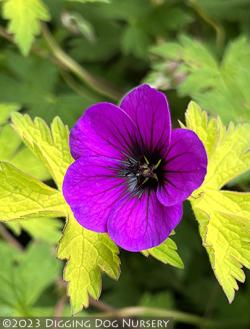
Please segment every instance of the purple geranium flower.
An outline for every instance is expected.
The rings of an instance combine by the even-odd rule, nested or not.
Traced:
[[[69,168],[64,179],[63,188],[64,197],[71,208],[77,221],[85,228],[97,232],[107,232],[111,238],[120,246],[131,251],[141,251],[158,245],[165,240],[180,221],[182,216],[182,204],[202,183],[206,174],[207,158],[204,146],[193,131],[185,129],[171,129],[171,120],[167,100],[164,94],[144,84],[127,93],[119,106],[105,102],[96,104],[90,107],[80,119],[71,131],[70,138],[70,149],[75,161]]]

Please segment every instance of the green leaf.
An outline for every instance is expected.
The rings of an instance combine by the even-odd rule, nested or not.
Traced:
[[[65,215],[65,204],[62,195],[56,190],[51,188],[32,177],[24,173],[10,164],[5,162],[0,162],[0,220],[5,221],[23,218],[23,217],[52,216],[61,216]]]
[[[178,268],[184,268],[184,265],[181,258],[180,257],[177,252],[177,248],[176,244],[172,239],[168,238],[160,245],[156,247],[143,251],[144,256],[148,257],[150,255],[157,259],[165,264],[169,264]]]
[[[14,128],[25,143],[43,163],[59,187],[61,187],[65,173],[72,160],[69,149],[68,142],[68,136],[69,132],[67,128],[58,117],[54,119],[51,125],[51,130],[42,119],[36,117],[34,121],[27,115],[23,116],[17,113],[12,116],[13,126]]]
[[[93,2],[91,3],[97,2],[108,3],[111,1],[109,0],[69,0],[67,1],[74,2],[78,2],[82,3]]]
[[[8,31],[14,35],[15,40],[24,56],[28,54],[35,36],[40,33],[40,21],[49,21],[50,17],[49,13],[47,9],[41,0],[4,0],[3,5],[3,17],[8,20],[10,20],[8,28]]]
[[[243,193],[219,190],[224,185],[237,176],[250,169],[250,155],[249,151],[250,137],[250,124],[234,126],[232,123],[226,128],[219,118],[214,118],[208,119],[207,114],[201,110],[197,104],[191,102],[186,113],[186,122],[187,128],[194,130],[203,142],[207,152],[208,158],[208,169],[206,177],[202,186],[195,191],[190,198],[193,210],[198,221],[203,244],[208,253],[210,261],[216,277],[230,302],[234,299],[235,292],[238,288],[237,281],[244,282],[245,276],[242,267],[250,268],[250,193]]]
[[[246,121],[250,119],[250,98],[248,88],[250,81],[250,73],[248,69],[250,62],[250,42],[245,38],[240,38],[235,40],[228,45],[224,53],[223,59],[220,61],[214,56],[204,44],[191,38],[182,36],[179,42],[167,42],[153,48],[152,52],[157,56],[156,60],[157,66],[153,64],[153,72],[156,73],[155,77],[155,81],[158,87],[166,88],[168,80],[171,78],[171,87],[176,88],[181,96],[189,96],[196,101],[205,109],[220,115],[226,123],[233,119],[242,122]],[[148,78],[152,80],[152,72]],[[163,74],[167,79],[161,79]]]
[[[137,26],[128,26],[125,30],[124,28],[124,33],[122,37],[122,42],[121,46],[124,53],[125,54],[133,54],[138,57],[141,58],[145,58],[145,57],[148,52],[148,48],[151,42],[150,38],[148,36],[142,28],[138,28]]]
[[[64,279],[69,282],[68,287],[68,294],[71,300],[71,305],[73,314],[79,312],[83,306],[87,307],[89,303],[89,295],[95,299],[99,298],[101,291],[101,270],[108,274],[112,279],[118,279],[120,272],[120,261],[118,255],[119,249],[109,238],[106,234],[100,234],[87,230],[80,226],[72,216],[69,216],[58,250],[58,257],[61,259],[67,259],[68,261],[64,273]]]
[[[118,278],[120,271],[119,267],[120,261],[118,255],[118,247],[104,234],[98,234],[87,230],[80,226],[70,213],[58,249],[58,257],[61,259],[67,259],[68,261],[64,274],[64,279],[69,282],[68,293],[70,297],[73,312],[76,313],[80,311],[82,307],[88,305],[88,293],[97,300],[101,291],[101,270],[105,272],[114,279]],[[68,140],[68,128],[63,124],[59,118],[55,118],[51,125],[51,129],[46,125],[44,121],[38,118],[32,121],[28,115],[14,114],[12,118],[14,127],[26,144],[46,166],[60,188],[66,171],[72,160],[69,149]]]
[[[174,300],[172,294],[169,292],[164,291],[162,292],[161,292],[154,294],[148,292],[144,293],[139,302],[139,304],[140,306],[164,309],[173,309]]]
[[[248,0],[229,0],[231,1],[223,0],[193,0],[192,2],[197,5],[200,6],[200,10],[204,11],[206,16],[207,15],[208,15],[217,19],[221,19],[231,21],[248,21],[250,10],[250,4]]]
[[[73,125],[82,113],[84,108],[86,108],[99,100],[95,97],[89,96],[86,90],[86,97],[77,95],[73,92],[69,92],[63,83],[64,88],[62,92],[59,76],[59,72],[56,66],[44,58],[33,55],[28,57],[24,57],[12,51],[5,51],[1,53],[3,58],[2,60],[5,70],[1,72],[0,79],[0,102],[5,103],[16,103],[22,105],[32,117],[38,116],[44,118],[47,122],[51,122],[55,116],[58,116],[70,125]],[[89,43],[84,46],[89,47]],[[34,76],[40,78],[34,79]],[[109,29],[107,39],[109,34],[110,28]]]
[[[27,233],[31,235],[34,239],[44,241],[53,244],[58,242],[61,236],[62,222],[55,218],[48,218],[45,217],[41,218],[33,218],[18,220],[14,220],[5,223],[16,235],[20,235],[22,230],[26,231]]]
[[[13,310],[14,314],[21,316],[25,316],[29,315],[29,308],[34,304],[45,289],[55,281],[59,274],[60,267],[58,262],[54,259],[51,248],[46,244],[31,244],[25,252],[18,251],[0,241],[0,256],[2,260],[1,262],[0,275],[1,282],[0,289],[0,303],[10,306]]]

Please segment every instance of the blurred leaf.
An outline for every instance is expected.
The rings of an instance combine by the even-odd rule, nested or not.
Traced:
[[[212,118],[208,120],[207,114],[201,110],[197,104],[191,102],[186,113],[186,120],[187,128],[194,130],[203,142],[207,152],[208,158],[208,169],[206,177],[201,187],[196,190],[189,199],[200,226],[200,232],[204,246],[208,253],[215,275],[228,298],[229,302],[233,301],[235,293],[238,288],[237,280],[241,282],[245,281],[245,275],[242,269],[243,266],[250,268],[250,193],[245,193],[226,191],[220,190],[226,183],[250,168],[250,155],[249,151],[250,137],[250,125],[243,125],[235,126],[231,123],[227,129],[218,117],[217,119]]]
[[[101,270],[108,274],[112,279],[118,279],[120,272],[120,261],[118,256],[119,250],[117,246],[112,242],[106,234],[100,234],[87,230],[80,226],[74,218],[71,215],[68,219],[58,250],[58,257],[61,259],[67,259],[68,261],[64,273],[64,279],[69,282],[68,289],[68,293],[71,300],[71,305],[73,314],[79,312],[83,306],[87,307],[89,304],[89,295],[95,299],[99,298],[101,291]]]
[[[169,292],[162,292],[154,294],[146,292],[147,293],[144,293],[139,302],[139,304],[140,306],[165,309],[172,309],[174,304],[173,297]]]
[[[0,179],[1,183],[0,188],[0,220],[5,221],[26,217],[45,216],[63,216],[65,212],[65,206],[63,198],[60,193],[19,170],[12,165],[5,162],[0,162]]]
[[[90,16],[85,18],[93,27],[95,36],[94,40],[87,39],[86,37],[81,36],[73,38],[69,41],[70,47],[70,54],[79,61],[96,62],[102,62],[111,58],[116,54],[119,53],[119,44],[118,40],[120,39],[121,31],[122,30],[120,26],[111,20],[106,20],[101,16],[95,15],[94,17]],[[88,51],[85,50],[88,49]]]
[[[35,317],[54,317],[54,311],[55,313],[54,306],[46,307],[47,306],[43,307],[36,306],[29,309],[30,316]],[[72,315],[72,313],[69,305],[67,304],[65,305],[64,306],[63,311],[61,316],[64,317],[71,317]],[[88,313],[83,311],[78,314],[78,317],[87,317],[88,315]]]
[[[147,51],[151,41],[143,29],[139,28],[136,26],[128,26],[124,31],[124,33],[122,37],[122,42],[121,46],[124,53],[127,54],[133,54],[139,58],[143,58],[147,57]]]
[[[218,114],[227,122],[233,119],[240,121],[250,120],[250,95],[247,87],[250,83],[250,73],[249,69],[250,61],[250,44],[248,40],[244,38],[237,39],[229,44],[224,54],[223,60],[220,64],[209,51],[206,46],[199,42],[188,37],[182,36],[179,43],[174,42],[164,43],[152,49],[153,54],[159,56],[161,62],[165,63],[164,74],[168,77],[172,76],[172,87],[177,88],[180,96],[184,96],[188,95],[196,101],[200,103],[203,108],[214,113]],[[158,76],[162,75],[163,71],[158,71],[158,67],[155,67]],[[160,88],[159,82],[156,77],[156,84]],[[166,82],[162,79],[163,84],[162,87],[166,86]],[[158,64],[160,60],[156,60]]]
[[[53,101],[54,97],[52,96],[58,77],[58,71],[56,67],[47,61],[34,56],[26,58],[12,52],[6,52],[3,63],[5,64],[9,72],[2,72],[0,79],[0,86],[1,90],[0,99],[3,102],[17,102],[18,104],[27,105],[30,110],[36,109],[37,106],[43,106],[45,110],[48,105]]]
[[[108,3],[111,1],[109,0],[69,0],[67,1],[76,2],[84,3],[91,2],[99,2]]]
[[[30,234],[34,239],[44,241],[49,243],[54,244],[58,242],[61,236],[62,222],[55,218],[30,218],[28,219],[24,219],[16,221],[17,220],[6,222],[6,224],[16,235],[20,235],[22,230],[23,230]]]
[[[59,263],[54,258],[49,246],[45,244],[33,244],[29,245],[28,249],[23,253],[0,242],[0,256],[2,260],[0,272],[1,283],[0,288],[0,301],[14,309],[16,314],[23,316],[29,315],[29,309],[37,300],[44,290],[55,281],[59,274]]]
[[[144,21],[145,25],[145,29],[151,30],[151,32],[157,36],[162,35],[167,32],[172,31],[178,31],[182,30],[183,31],[187,25],[193,22],[193,16],[191,12],[188,7],[183,6],[179,6],[175,1],[171,2],[166,1],[161,5],[155,6],[154,10],[150,16],[151,23],[149,26],[146,21]]]
[[[112,0],[108,6],[104,4],[96,6],[95,10],[99,11],[101,13],[102,11],[102,16],[106,18],[112,18],[129,21],[134,21],[150,13],[151,8],[151,4],[149,0]]]
[[[4,54],[3,64],[6,66],[6,70],[0,74],[0,103],[12,102],[20,104],[25,107],[32,116],[40,116],[46,119],[49,123],[55,116],[59,115],[64,120],[73,125],[75,121],[79,118],[85,108],[96,102],[96,99],[87,95],[85,96],[79,96],[74,93],[60,89],[60,92],[57,92],[59,80],[59,72],[57,67],[45,59],[33,55],[26,58],[7,50]]]
[[[143,251],[142,253],[147,257],[150,255],[162,262],[166,264],[169,264],[178,268],[184,268],[184,265],[180,257],[177,252],[177,247],[174,241],[169,238],[168,238],[160,245],[156,247]]]
[[[8,28],[8,31],[14,35],[15,40],[24,56],[28,54],[35,36],[40,33],[40,20],[45,21],[49,21],[50,17],[49,13],[47,9],[41,0],[3,0],[3,18],[10,20]]]
[[[229,0],[231,1],[225,0],[192,0],[191,3],[195,4],[193,5],[198,5],[201,10],[210,16],[219,19],[231,21],[245,21],[249,22],[250,8],[250,4],[249,0]]]

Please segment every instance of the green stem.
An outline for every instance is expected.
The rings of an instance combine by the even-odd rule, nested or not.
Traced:
[[[240,321],[218,320],[206,319],[206,318],[178,311],[161,309],[149,307],[128,307],[122,309],[116,310],[102,314],[98,314],[98,316],[113,317],[122,317],[145,316],[160,317],[173,318],[174,321],[187,324],[190,324],[205,328],[215,328],[213,327],[227,328],[234,327],[238,325],[243,325],[243,320],[241,324]],[[244,320],[244,325],[248,325],[247,324]]]
[[[217,45],[221,47],[224,45],[225,39],[225,33],[223,27],[217,22],[207,15],[199,6],[195,1],[196,0],[190,0],[191,7],[192,7],[201,18],[202,19],[209,25],[213,28],[216,34],[216,39]]]
[[[67,72],[61,68],[59,68],[60,70],[61,75],[63,79],[67,84],[75,93],[84,98],[87,97],[92,98],[96,97],[96,94],[94,92],[84,89],[83,90],[76,81],[72,78],[71,74]]]
[[[43,35],[49,46],[53,54],[59,63],[77,76],[81,80],[98,93],[114,100],[117,100],[121,98],[121,93],[112,86],[105,81],[99,78],[95,77],[67,54],[63,50],[58,44],[50,32],[46,25],[42,25],[42,31]]]

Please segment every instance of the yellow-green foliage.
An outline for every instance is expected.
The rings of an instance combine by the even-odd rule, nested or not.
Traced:
[[[23,55],[27,55],[29,52],[33,41],[35,36],[40,33],[40,21],[48,21],[50,18],[49,12],[41,0],[4,0],[3,5],[3,17],[9,20],[8,32],[14,34],[14,38]]]
[[[250,268],[250,193],[243,193],[219,190],[226,184],[250,168],[250,154],[249,150],[250,140],[250,125],[247,124],[235,126],[231,124],[226,128],[222,123],[220,118],[214,118],[208,119],[207,113],[201,110],[199,106],[193,102],[191,102],[186,113],[186,126],[196,132],[205,145],[208,157],[208,171],[204,182],[201,187],[194,192],[190,198],[193,210],[200,226],[200,232],[203,244],[207,251],[216,277],[222,287],[230,302],[234,299],[235,292],[238,288],[237,280],[241,282],[245,281],[245,275],[242,269],[243,266]]]

